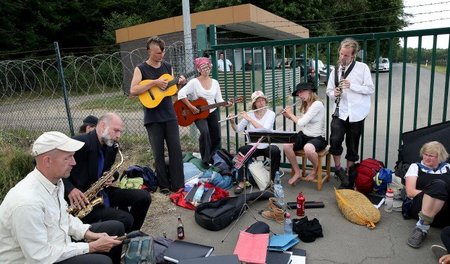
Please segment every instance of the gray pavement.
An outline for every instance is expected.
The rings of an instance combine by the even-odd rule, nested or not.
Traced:
[[[415,224],[416,220],[404,220],[399,212],[386,213],[381,207],[380,210],[382,217],[375,229],[371,229],[351,223],[343,217],[337,206],[333,187],[339,185],[338,181],[333,178],[324,184],[322,191],[317,191],[316,184],[305,182],[299,182],[294,188],[287,184],[287,177],[282,177],[283,184],[287,201],[294,201],[299,191],[303,192],[307,200],[323,201],[326,208],[316,209],[307,209],[306,214],[309,219],[317,218],[322,225],[324,237],[318,238],[315,242],[309,243],[301,242],[294,247],[306,250],[307,254],[307,264],[329,263],[437,263],[430,249],[432,244],[442,244],[440,240],[440,229],[431,228],[427,238],[422,247],[414,250],[405,243]],[[185,228],[185,240],[215,246],[214,254],[219,255],[232,254],[240,231],[257,221],[263,221],[270,225],[271,231],[275,233],[283,233],[283,226],[261,217],[258,212],[267,206],[267,200],[262,200],[250,205],[250,209],[233,225],[219,231],[210,231],[201,227],[195,222],[193,211],[178,207],[174,210],[174,217],[167,219],[155,229],[150,231],[154,235],[162,235],[162,232],[166,232],[169,238],[176,238],[176,215],[181,214]],[[295,216],[295,210],[291,210],[291,214]]]

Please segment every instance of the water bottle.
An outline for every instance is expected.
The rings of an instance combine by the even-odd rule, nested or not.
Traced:
[[[281,183],[280,174],[278,170],[275,174],[274,183],[274,194],[277,201],[283,208],[284,206],[284,192],[283,187]]]
[[[287,212],[285,215],[284,228],[284,233],[287,234],[291,234],[293,233],[293,229],[291,217],[290,213]]]
[[[196,191],[193,198],[192,202],[196,207],[199,204],[202,198],[204,191],[204,186],[205,185],[201,184]]]
[[[385,200],[385,206],[384,208],[386,212],[392,212],[393,206],[394,194],[392,189],[390,188],[388,188],[386,193]]]
[[[297,211],[296,209],[297,216],[302,217],[305,215],[305,198],[302,192],[300,192],[297,197]]]

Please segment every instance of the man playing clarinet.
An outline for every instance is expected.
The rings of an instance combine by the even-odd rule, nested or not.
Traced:
[[[341,187],[348,187],[349,183],[348,178],[348,168],[355,162],[359,160],[358,150],[360,138],[364,128],[364,121],[369,112],[371,103],[370,97],[375,91],[369,67],[364,63],[354,61],[359,49],[358,42],[350,38],[346,38],[340,43],[339,50],[339,59],[338,64],[331,73],[329,79],[326,92],[330,99],[335,101],[335,109],[331,123],[330,148],[329,152],[332,154],[335,166],[335,174],[341,181]],[[347,151],[345,158],[347,161],[347,170],[341,167],[341,157],[343,150],[342,143],[345,139]]]

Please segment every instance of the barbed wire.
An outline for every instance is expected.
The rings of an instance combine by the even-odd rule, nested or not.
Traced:
[[[399,8],[397,7],[394,7],[390,8],[386,8],[364,12],[359,13],[355,14],[338,16],[329,19],[327,18],[323,19],[309,20],[296,20],[293,22],[306,23],[314,23],[324,21],[330,21],[335,22],[335,20],[338,20],[344,18],[354,17],[363,15],[367,15],[379,13],[386,13],[386,11],[391,10],[395,10]],[[450,3],[450,1],[442,1],[444,2],[433,3],[414,5],[410,6],[406,6],[403,8],[423,7],[426,6]],[[414,16],[418,14],[410,14]]]

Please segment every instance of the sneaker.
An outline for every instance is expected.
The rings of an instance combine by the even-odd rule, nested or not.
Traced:
[[[342,187],[346,187],[350,184],[349,182],[349,178],[344,169],[342,168],[338,169],[340,170],[335,170],[335,177],[336,177],[341,181],[341,185]]]
[[[443,246],[437,245],[433,245],[432,244],[431,249],[436,260],[438,260],[443,256],[449,253],[447,251]]]
[[[421,228],[415,227],[410,237],[408,238],[407,243],[410,246],[414,248],[419,248],[425,239],[427,235],[428,234],[420,229]]]
[[[164,195],[169,195],[170,194],[170,190],[167,188],[160,188],[159,192]]]

